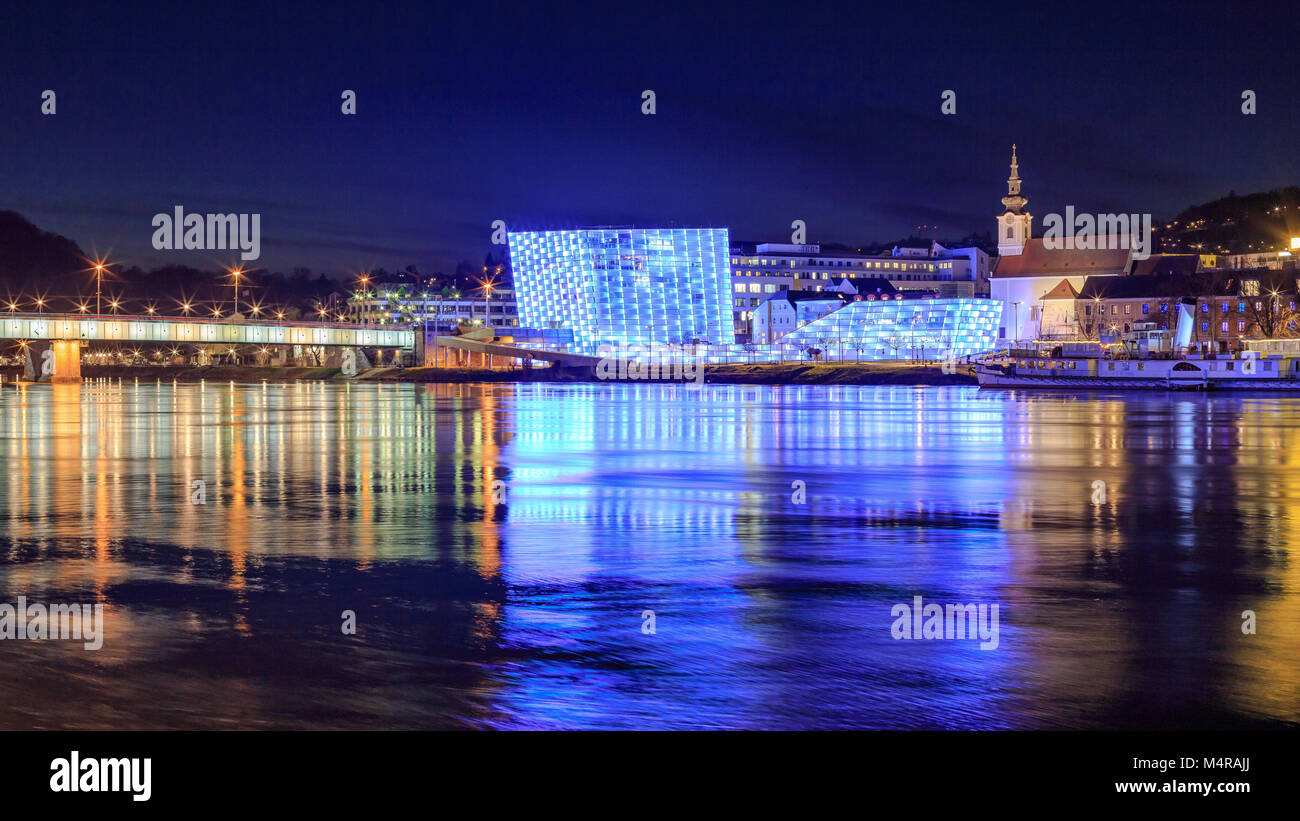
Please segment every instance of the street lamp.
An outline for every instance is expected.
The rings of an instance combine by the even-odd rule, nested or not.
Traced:
[[[96,315],[102,314],[102,283],[103,277],[106,271],[113,263],[109,263],[106,258],[96,257],[97,258],[85,260],[91,264],[89,270],[94,272],[96,284]]]
[[[238,299],[239,293],[240,277],[244,275],[244,270],[242,266],[238,265],[228,269],[228,273],[233,279],[232,285],[233,291],[233,305],[232,316],[238,314]]]
[[[485,326],[490,326],[490,297],[496,285],[496,281],[495,277],[485,277],[477,281],[480,287],[478,289],[485,299],[485,313],[484,322]]]
[[[369,299],[368,288],[371,278],[366,272],[359,276],[358,281],[361,287],[359,310],[361,320],[363,325],[368,325],[369,309],[368,299]]]

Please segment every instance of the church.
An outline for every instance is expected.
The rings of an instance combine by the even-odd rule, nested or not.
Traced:
[[[1063,248],[1047,248],[1043,239],[1033,237],[1033,217],[1026,209],[1028,200],[1022,195],[1016,148],[1013,144],[1007,195],[1001,199],[1005,210],[997,219],[998,257],[990,278],[990,297],[1004,303],[999,338],[1011,340],[1032,340],[1040,337],[1045,329],[1044,305],[1052,305],[1052,297],[1060,296],[1063,290],[1078,294],[1089,277],[1124,276],[1132,269],[1132,251],[1128,248],[1109,249],[1075,248],[1068,238]]]

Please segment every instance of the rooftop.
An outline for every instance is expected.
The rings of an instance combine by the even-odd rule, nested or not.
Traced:
[[[1066,276],[1108,275],[1113,276],[1123,275],[1127,269],[1130,249],[1085,249],[1073,248],[1047,249],[1042,238],[1028,239],[1021,254],[998,257],[992,275],[994,279],[1059,275]]]

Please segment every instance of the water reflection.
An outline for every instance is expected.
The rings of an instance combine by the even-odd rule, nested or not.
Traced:
[[[71,642],[0,641],[0,682],[9,691],[0,727],[967,727],[1248,726],[1300,722],[1300,579],[1286,552],[1294,541],[1296,484],[1290,462],[1300,428],[1300,403],[1285,397],[1089,396],[979,392],[971,388],[580,385],[179,385],[148,382],[4,389],[0,394],[0,600],[103,602],[107,621],[104,649],[90,654]],[[986,653],[970,642],[892,640],[890,608],[919,594],[935,602],[1000,602],[1000,649]],[[356,611],[359,635],[341,635],[341,611]],[[1241,611],[1257,612],[1258,635],[1241,635]],[[642,633],[642,611],[655,611],[656,634]]]

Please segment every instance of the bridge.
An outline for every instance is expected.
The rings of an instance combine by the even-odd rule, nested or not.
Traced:
[[[30,362],[32,355],[44,359],[42,372],[56,382],[80,382],[80,349],[83,342],[108,342],[208,346],[228,345],[291,346],[342,348],[380,348],[415,349],[416,333],[412,329],[375,327],[359,324],[233,319],[227,320],[146,316],[90,316],[79,314],[11,314],[0,319],[0,340],[15,340],[25,344]]]
[[[490,330],[455,336],[431,335],[425,339],[425,352],[421,359],[425,364],[442,367],[472,365],[476,362],[473,357],[477,354],[478,364],[489,366],[493,358],[503,358],[509,360],[528,360],[545,361],[569,368],[594,368],[602,361],[599,357],[581,354],[519,346],[494,341]],[[451,361],[445,354],[448,349],[466,353],[465,361]]]

